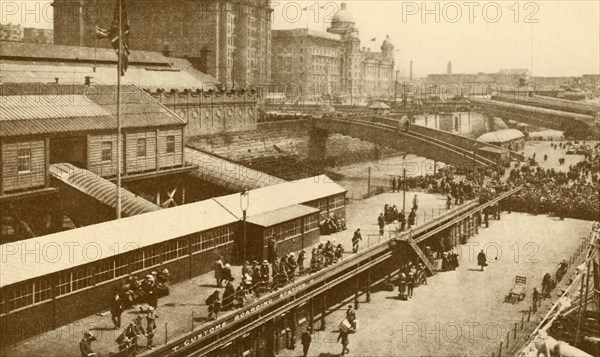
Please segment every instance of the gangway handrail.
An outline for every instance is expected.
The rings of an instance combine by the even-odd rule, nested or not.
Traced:
[[[341,273],[355,266],[360,268],[347,273],[353,275],[358,271],[362,271],[392,256],[389,247],[389,238],[346,258],[327,269],[299,279],[293,284],[286,286],[280,290],[263,295],[253,303],[241,309],[235,311],[235,313],[215,321],[203,328],[180,337],[173,343],[154,350],[144,356],[172,356],[187,350],[207,338],[219,333],[222,326],[228,326],[245,322],[253,321],[249,324],[243,325],[243,330],[247,332],[248,328],[259,322],[250,318],[259,315],[263,312],[263,308],[291,298],[294,300],[275,310],[279,311],[283,308],[287,308],[292,304],[296,304],[304,300],[297,300],[296,296],[300,293],[310,291],[300,299],[309,299],[320,292],[320,289],[328,289],[331,284],[320,288],[316,286]],[[471,201],[459,208],[458,213],[449,211],[429,221],[425,224],[416,228],[416,235],[420,231],[428,237],[432,235],[431,231],[427,231],[433,226],[439,225],[442,221],[449,220],[442,226],[449,226],[471,214],[470,212],[483,209],[513,194],[523,187],[519,187],[503,194],[483,204],[475,204],[476,200]],[[215,343],[223,343],[222,338],[208,345],[211,346]],[[245,332],[236,332],[231,335],[240,335]],[[420,236],[414,243],[422,241]],[[373,256],[384,253],[373,260]],[[277,315],[269,312],[266,316]],[[407,235],[409,232],[404,232],[400,235]],[[461,213],[467,209],[468,213]],[[368,255],[368,260],[363,258]],[[193,339],[193,342],[185,343]],[[194,350],[194,354],[200,353]],[[205,333],[212,330],[212,333]]]

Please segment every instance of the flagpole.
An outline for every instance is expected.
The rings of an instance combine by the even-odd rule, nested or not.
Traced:
[[[117,146],[116,150],[117,154],[116,187],[116,219],[121,219],[121,169],[122,165],[121,148],[121,122],[120,118],[121,110],[121,86],[122,64],[122,55],[123,51],[122,38],[122,7],[121,0],[118,0],[118,11],[119,15],[118,24],[118,39],[119,43],[117,77]]]

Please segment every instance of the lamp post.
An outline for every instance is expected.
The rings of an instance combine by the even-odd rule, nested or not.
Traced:
[[[406,155],[404,155],[403,158],[403,214],[406,214],[405,206],[406,200],[406,174],[405,161]]]
[[[243,230],[242,251],[242,255],[243,261],[246,261],[246,249],[247,231],[246,227],[247,215],[247,210],[249,206],[249,191],[245,188],[240,194],[240,207],[243,213]]]

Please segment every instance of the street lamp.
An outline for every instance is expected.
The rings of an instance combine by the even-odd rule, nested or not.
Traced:
[[[243,234],[242,249],[242,253],[243,261],[246,261],[246,249],[247,231],[246,227],[247,215],[247,210],[249,206],[249,191],[245,188],[240,194],[240,207],[243,213]]]

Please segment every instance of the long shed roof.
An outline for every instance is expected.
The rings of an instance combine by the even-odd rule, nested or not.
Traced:
[[[125,218],[21,241],[0,245],[0,288],[9,285],[72,268],[113,256],[128,250],[141,248],[237,222],[242,218],[240,203],[240,193]],[[270,213],[262,217],[267,218],[277,210],[286,208],[283,212],[291,212],[287,207],[346,192],[346,190],[324,175],[293,181],[249,191],[250,203],[247,213],[249,219],[261,219],[261,214]],[[60,257],[50,253],[58,250]],[[301,209],[304,213],[315,210]]]
[[[72,85],[15,84],[0,84],[0,136],[7,137],[46,134],[116,130],[117,120],[117,87],[100,85],[96,86]],[[121,124],[123,128],[139,128],[169,126],[184,126],[186,122],[139,88],[133,85],[126,85],[121,87]]]

